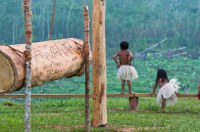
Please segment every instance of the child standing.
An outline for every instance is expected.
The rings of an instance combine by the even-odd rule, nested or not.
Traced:
[[[125,92],[125,83],[127,82],[129,90],[130,95],[132,92],[132,87],[131,80],[135,80],[134,79],[138,78],[138,76],[137,72],[133,66],[131,66],[131,63],[133,56],[132,52],[129,50],[128,49],[129,47],[129,43],[126,41],[122,41],[120,44],[120,51],[115,54],[114,54],[113,58],[118,68],[117,77],[117,79],[121,80],[121,82],[122,92],[120,93],[124,94]]]
[[[168,105],[173,105],[177,102],[177,98],[176,93],[178,93],[178,89],[181,87],[179,87],[180,83],[175,78],[169,81],[166,70],[162,69],[160,69],[157,71],[157,75],[155,84],[153,90],[153,94],[155,94],[156,89],[159,84],[160,90],[158,91],[157,98],[157,103],[162,106],[162,111],[164,114],[165,110],[165,106]]]

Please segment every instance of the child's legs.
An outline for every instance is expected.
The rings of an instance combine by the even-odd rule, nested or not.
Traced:
[[[128,87],[129,89],[129,93],[132,93],[132,85],[130,80],[127,80]]]
[[[162,98],[162,112],[165,112],[166,100],[167,99],[164,99],[163,95]]]
[[[125,91],[125,80],[121,80],[122,92],[123,94]]]

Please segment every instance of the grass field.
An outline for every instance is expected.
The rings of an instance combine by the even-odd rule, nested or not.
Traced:
[[[104,131],[149,131],[156,132],[165,131],[192,132],[196,132],[200,131],[200,102],[196,99],[180,98],[178,104],[174,106],[167,107],[165,114],[161,113],[161,108],[155,104],[155,98],[140,98],[140,111],[136,112],[130,112],[128,109],[128,99],[120,98],[121,99],[113,98],[108,98],[108,127],[104,128],[92,129],[99,132]],[[65,100],[61,99],[53,100],[55,99],[32,99],[31,111],[32,111],[31,119],[32,131],[35,132],[79,131],[84,131],[84,99],[69,99]],[[200,70],[200,59],[180,58],[167,59],[161,58],[149,58],[145,60],[135,60],[134,65],[138,72],[139,78],[133,82],[133,92],[148,93],[152,92],[152,86],[155,80],[157,68],[165,68],[168,72],[169,78],[178,78],[181,83],[182,88],[180,89],[180,93],[184,93],[184,89],[188,88],[191,93],[197,93],[197,88]],[[0,104],[0,111],[1,115],[0,122],[0,132],[19,132],[24,131],[24,104],[24,100],[20,99],[1,99]],[[43,94],[53,93],[60,94],[58,93],[67,94],[84,94],[84,76],[80,77],[75,77],[68,79],[65,78],[44,84],[44,85],[32,88],[32,93]],[[116,81],[116,67],[113,61],[108,59],[107,62],[107,93],[119,93],[121,90],[120,81]],[[22,90],[13,93],[24,93],[24,88]],[[128,91],[127,86],[125,91]]]
[[[196,99],[183,98],[179,98],[178,103],[174,106],[170,106],[166,108],[166,113],[162,113],[160,107],[155,104],[155,98],[140,98],[140,110],[137,112],[132,112],[128,110],[128,99],[122,98],[109,98],[107,108],[108,106],[108,124],[107,128],[96,128],[91,130],[98,132],[119,131],[150,131],[154,132],[167,131],[171,132],[175,131],[180,132],[198,132],[200,129],[200,102]],[[84,99],[77,99],[57,100],[48,100],[39,102],[34,100],[31,106],[32,115],[31,116],[31,127],[32,132],[54,132],[61,131],[65,132],[70,131],[84,131]],[[0,111],[1,115],[0,122],[1,125],[0,130],[2,132],[20,132],[24,131],[24,123],[23,121],[24,107],[23,103],[9,101],[5,101],[0,104]]]

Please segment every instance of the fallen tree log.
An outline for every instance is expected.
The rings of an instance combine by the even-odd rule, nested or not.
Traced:
[[[66,39],[47,41],[43,42],[33,43],[32,48],[32,86],[37,86],[50,81],[65,77],[70,77],[80,75],[84,72],[84,60],[82,52],[83,46],[83,41],[78,39],[72,38],[68,38],[70,39]],[[20,44],[18,45],[0,45],[0,93],[11,92],[20,89],[24,86],[25,72],[25,59],[24,54],[25,48],[25,44]]]

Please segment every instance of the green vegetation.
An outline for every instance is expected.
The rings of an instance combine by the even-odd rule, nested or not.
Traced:
[[[194,99],[183,98],[179,98],[177,105],[168,107],[166,109],[166,113],[161,113],[161,108],[155,104],[155,98],[140,98],[140,111],[136,112],[132,112],[128,110],[128,99],[120,99],[108,98],[108,128],[103,128],[93,129],[93,131],[106,131],[127,130],[150,131],[166,131],[186,131],[195,132],[200,130],[200,104],[198,100]],[[84,99],[69,99],[67,100],[52,100],[32,103],[31,110],[32,114],[31,117],[32,132],[40,131],[44,132],[71,131],[84,131]],[[23,103],[9,102],[0,103],[0,114],[1,112],[0,125],[1,123],[0,131],[3,132],[9,131],[10,132],[23,131],[23,120],[24,108]]]
[[[106,32],[107,54],[111,55],[118,50],[118,44],[123,40],[129,41],[132,45],[133,50],[138,52],[143,50],[153,44],[167,37],[168,39],[161,49],[171,49],[185,46],[191,54],[195,54],[199,53],[200,33],[200,12],[199,0],[150,0],[106,0]],[[53,32],[53,39],[57,39],[71,37],[83,38],[83,0],[59,0],[56,5],[54,29]],[[1,43],[11,44],[24,43],[23,14],[22,8],[20,0],[0,0],[0,28],[1,32],[0,39]],[[33,42],[48,40],[48,36],[51,19],[53,0],[36,0],[32,1],[33,19]],[[89,6],[90,14],[90,18],[92,15],[92,0],[86,0],[86,2]]]
[[[200,5],[199,0],[151,0],[107,0],[106,7],[106,31],[107,75],[108,93],[116,93],[120,92],[120,81],[116,81],[116,68],[114,63],[111,59],[111,57],[115,52],[119,50],[119,44],[122,40],[126,40],[130,42],[130,50],[135,53],[140,52],[165,38],[169,39],[158,47],[154,49],[155,52],[160,51],[166,51],[170,49],[176,49],[185,46],[186,50],[189,54],[195,54],[196,59],[184,58],[167,59],[160,57],[157,58],[149,56],[143,60],[139,59],[135,60],[134,64],[139,74],[139,79],[133,82],[134,91],[139,92],[151,92],[151,88],[154,82],[157,68],[165,68],[169,74],[169,78],[177,77],[180,80],[183,88],[189,88],[190,92],[196,92],[197,83],[199,79],[199,59],[200,27],[199,25],[200,21]],[[57,0],[54,29],[53,32],[53,39],[57,39],[71,37],[83,38],[83,5],[82,0]],[[0,37],[0,42],[8,44],[24,43],[23,14],[21,3],[23,1],[15,0],[0,0],[0,30],[2,31]],[[48,40],[49,27],[50,23],[53,4],[53,0],[44,1],[38,0],[32,1],[33,19],[33,42]],[[70,79],[63,79],[47,83],[32,90],[33,93],[84,93],[84,77],[75,77]],[[92,0],[86,0],[90,10],[90,16],[91,18],[92,4]],[[25,91],[22,90],[16,93],[22,93]]]
[[[169,78],[175,77],[179,79],[184,88],[189,88],[191,92],[196,92],[197,83],[199,78],[199,58],[200,28],[199,24],[200,22],[200,5],[199,0],[152,0],[107,0],[106,7],[106,39],[107,67],[108,93],[116,93],[120,92],[120,81],[116,81],[116,68],[114,63],[111,59],[111,57],[115,52],[119,50],[119,44],[122,40],[126,40],[130,42],[130,50],[135,53],[140,52],[165,38],[168,38],[166,42],[153,50],[158,51],[166,51],[170,49],[174,49],[185,46],[188,53],[196,55],[196,59],[184,58],[166,59],[161,57],[155,58],[151,57],[151,53],[145,60],[136,59],[134,64],[140,76],[138,80],[133,82],[134,91],[139,92],[151,92],[151,88],[154,82],[157,68],[165,68],[169,74]],[[83,38],[83,15],[82,0],[57,0],[54,29],[53,32],[53,38],[56,39],[71,37]],[[2,31],[0,37],[0,42],[8,44],[24,43],[23,14],[21,3],[19,0],[0,0],[1,5],[0,6],[0,30]],[[33,42],[48,40],[49,27],[50,23],[53,4],[52,0],[45,1],[37,0],[32,1],[33,19]],[[75,77],[70,79],[63,79],[51,82],[37,88],[33,88],[32,93],[84,93],[84,77]],[[86,0],[90,10],[90,16],[91,18],[92,4],[92,0]]]

